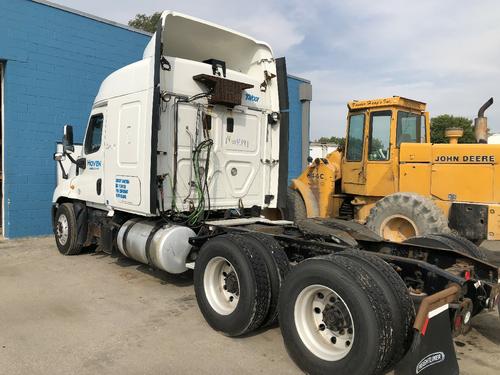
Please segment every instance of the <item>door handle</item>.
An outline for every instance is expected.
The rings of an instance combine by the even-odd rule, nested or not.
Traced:
[[[102,187],[102,180],[100,177],[96,182],[96,191],[97,195],[101,195]]]

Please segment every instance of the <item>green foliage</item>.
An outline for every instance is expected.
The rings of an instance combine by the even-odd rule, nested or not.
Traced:
[[[316,142],[321,143],[332,143],[338,145],[339,148],[343,148],[343,147],[345,144],[345,138],[332,136],[333,137],[322,137],[317,140],[316,141]]]
[[[128,23],[128,25],[134,28],[142,30],[150,33],[154,33],[156,31],[157,25],[159,21],[161,16],[161,12],[156,12],[148,17],[146,14],[137,14],[134,19],[130,20]]]
[[[464,117],[457,117],[450,115],[444,114],[431,119],[431,143],[449,143],[447,138],[445,136],[445,130],[448,128],[462,128],[464,131],[464,135],[459,139],[459,143],[477,143],[474,134],[474,130],[472,124],[472,120]]]

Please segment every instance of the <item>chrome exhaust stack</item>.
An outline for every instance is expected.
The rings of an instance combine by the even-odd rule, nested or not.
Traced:
[[[474,131],[477,143],[487,143],[488,135],[487,117],[484,117],[484,113],[493,103],[493,98],[491,98],[482,105],[478,112],[478,117],[474,121]]]

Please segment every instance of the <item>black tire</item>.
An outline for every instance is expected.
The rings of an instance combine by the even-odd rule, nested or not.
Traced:
[[[57,247],[60,253],[64,255],[78,255],[82,250],[82,245],[78,243],[77,238],[78,232],[73,205],[70,203],[62,203],[57,209],[54,220],[54,233]],[[62,223],[66,223],[68,229],[65,229],[65,225]],[[63,233],[67,234],[64,237]]]
[[[411,238],[403,242],[419,245],[432,246],[445,248],[451,250],[455,250],[464,254],[483,260],[487,260],[487,257],[484,251],[468,240],[455,234],[450,233],[448,234],[433,234]]]
[[[479,247],[475,244],[466,238],[454,233],[448,233],[446,234],[441,234],[440,236],[447,238],[455,243],[459,248],[457,249],[465,254],[467,254],[479,259],[487,261],[488,258],[484,250]]]
[[[202,247],[196,261],[194,273],[194,287],[198,305],[204,317],[211,327],[229,336],[239,336],[252,331],[259,327],[266,317],[269,310],[271,291],[266,264],[259,251],[241,236],[228,234],[209,239]],[[204,282],[207,266],[211,260],[216,258],[224,258],[233,268],[237,278],[238,286],[238,301],[234,310],[227,314],[220,313],[211,305],[205,289]]]
[[[279,310],[280,325],[285,344],[288,352],[297,365],[305,372],[309,374],[344,374],[355,375],[380,374],[390,359],[389,356],[393,350],[393,333],[391,327],[391,311],[385,294],[374,278],[360,267],[357,263],[345,256],[330,255],[328,256],[312,258],[302,262],[293,269],[285,281],[281,292]],[[323,359],[311,351],[300,337],[296,322],[296,302],[302,294],[310,288],[314,288],[319,285],[326,287],[335,292],[348,308],[352,317],[354,328],[354,334],[352,346],[345,356],[336,360]],[[312,310],[311,314],[319,312]],[[301,310],[299,305],[297,311]]]
[[[407,287],[401,278],[394,269],[387,262],[375,255],[362,251],[350,250],[337,253],[338,256],[346,256],[355,262],[368,273],[377,283],[383,291],[391,309],[392,321],[392,327],[394,334],[394,341],[393,350],[389,360],[384,369],[384,373],[391,371],[394,367],[403,357],[409,349],[413,338],[413,326],[415,318],[415,308]]]
[[[414,193],[396,193],[387,196],[379,200],[371,210],[369,215],[366,220],[366,226],[380,236],[384,238],[383,228],[393,215],[398,215],[409,220],[415,225],[416,232],[412,236],[420,236],[437,233],[450,233],[447,221],[443,213],[435,204],[432,200]]]
[[[254,233],[244,234],[244,237],[251,242],[255,249],[259,251],[262,258],[265,261],[270,281],[271,295],[269,310],[267,315],[260,327],[266,327],[272,325],[278,321],[278,303],[280,290],[285,278],[290,270],[290,264],[287,256],[279,242],[273,238],[264,234]]]
[[[301,195],[298,191],[293,189],[289,187],[287,191],[287,205],[285,218],[290,221],[297,222],[303,219],[307,218],[307,212],[305,204],[303,199]]]

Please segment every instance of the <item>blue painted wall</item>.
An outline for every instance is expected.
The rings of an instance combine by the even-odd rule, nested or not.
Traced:
[[[4,164],[4,235],[9,238],[47,234],[51,232],[50,213],[52,195],[55,184],[55,164],[51,157],[55,148],[55,141],[61,138],[63,125],[68,123],[74,126],[76,142],[81,142],[92,103],[101,82],[108,74],[117,69],[142,58],[142,52],[150,37],[145,35],[79,15],[27,0],[0,0],[0,61],[4,61],[4,125],[3,142]]]
[[[301,84],[310,82],[292,76],[288,76],[287,84],[288,82],[289,110],[289,156],[288,179],[289,181],[297,177],[301,174],[303,169],[302,160],[302,104],[300,100],[299,89]],[[309,123],[307,125],[309,128]]]

